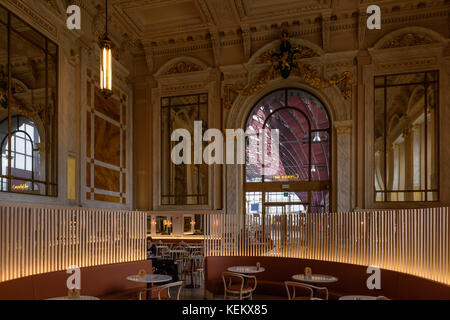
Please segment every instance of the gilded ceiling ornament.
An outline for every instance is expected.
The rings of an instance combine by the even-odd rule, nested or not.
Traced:
[[[167,72],[168,75],[172,74],[187,73],[193,72],[200,71],[202,70],[201,66],[198,65],[190,62],[186,62],[182,61],[184,62],[180,62],[171,67]]]
[[[392,40],[387,44],[382,49],[395,48],[412,46],[429,44],[434,43],[432,39],[425,35],[420,35],[411,33],[407,33],[400,36]]]
[[[292,74],[301,77],[306,83],[315,88],[322,89],[337,85],[341,91],[345,99],[350,99],[352,95],[352,86],[353,74],[350,72],[345,72],[340,75],[336,74],[328,80],[322,78],[318,76],[318,71],[308,64],[304,64],[300,60],[306,58],[315,57],[319,55],[311,49],[301,46],[292,48],[287,32],[283,30],[282,37],[282,42],[279,53],[271,50],[261,56],[258,60],[259,63],[270,62],[271,66],[267,69],[261,72],[257,79],[251,84],[247,86],[239,85],[225,85],[224,108],[231,109],[231,92],[243,96],[250,96],[264,89],[270,81],[280,76],[286,79]]]

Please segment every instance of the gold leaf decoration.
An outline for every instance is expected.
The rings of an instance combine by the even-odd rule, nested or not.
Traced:
[[[311,49],[300,46],[291,49],[287,33],[283,30],[282,37],[283,41],[278,54],[275,50],[270,50],[259,57],[258,62],[261,63],[270,62],[270,67],[262,71],[254,82],[247,86],[239,85],[226,85],[225,89],[224,106],[227,110],[231,108],[231,93],[244,96],[250,96],[257,93],[266,87],[270,81],[282,76],[286,78],[291,74],[301,77],[306,83],[315,88],[320,89],[328,88],[335,85],[340,89],[344,98],[348,100],[352,97],[352,90],[353,74],[347,71],[341,74],[335,74],[329,79],[324,79],[318,76],[318,71],[308,64],[300,62],[301,59],[315,57],[319,55]]]

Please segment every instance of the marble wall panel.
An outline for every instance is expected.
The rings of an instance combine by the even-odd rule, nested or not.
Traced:
[[[120,145],[120,127],[117,126],[109,122],[98,116],[95,116],[95,120],[94,151],[94,156],[95,160],[101,161],[115,166],[120,167],[121,163],[120,156],[121,158]]]

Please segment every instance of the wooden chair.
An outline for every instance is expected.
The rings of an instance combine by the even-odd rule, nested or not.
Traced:
[[[194,264],[193,277],[194,283],[192,284],[196,285],[196,280],[198,280],[198,286],[200,286],[204,279],[204,257],[200,255],[194,255],[192,261]]]
[[[148,294],[152,294],[154,292],[158,293],[157,294],[158,300],[176,300],[180,300],[181,295],[181,291],[183,287],[183,281],[178,281],[180,282],[176,282],[160,286],[156,286],[152,288],[148,288],[144,290],[142,290],[139,294],[139,300],[145,300],[143,296],[144,293]],[[170,288],[177,288],[177,292],[176,297],[172,299],[170,292]],[[166,289],[167,291],[167,298],[161,296],[161,293],[165,291]]]
[[[253,300],[253,293],[256,289],[257,285],[257,280],[255,276],[249,276],[241,274],[230,272],[222,272],[222,278],[224,286],[224,300],[226,300],[229,295],[239,297],[239,300],[248,299]],[[253,281],[253,286],[249,285],[249,280]]]
[[[328,300],[329,295],[328,290],[327,288],[323,287],[318,287],[303,283],[297,282],[291,282],[287,281],[289,282],[285,282],[285,285],[289,300]],[[301,289],[304,291],[308,292],[308,296],[297,296],[297,289]],[[324,293],[324,298],[320,299],[322,298],[315,297],[315,290],[317,293],[322,292]],[[291,293],[292,290],[292,295]]]

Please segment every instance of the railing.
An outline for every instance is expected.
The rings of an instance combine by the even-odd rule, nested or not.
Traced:
[[[119,263],[146,259],[146,213],[96,209],[43,207],[7,205],[0,203],[0,282],[42,273],[64,270],[73,265],[81,267]]]
[[[378,267],[414,275],[450,285],[450,261],[449,208],[429,208],[423,209],[351,212],[344,213],[284,215],[268,215],[264,220],[260,217],[232,215],[211,215],[205,217],[205,256],[266,256],[311,259]]]

